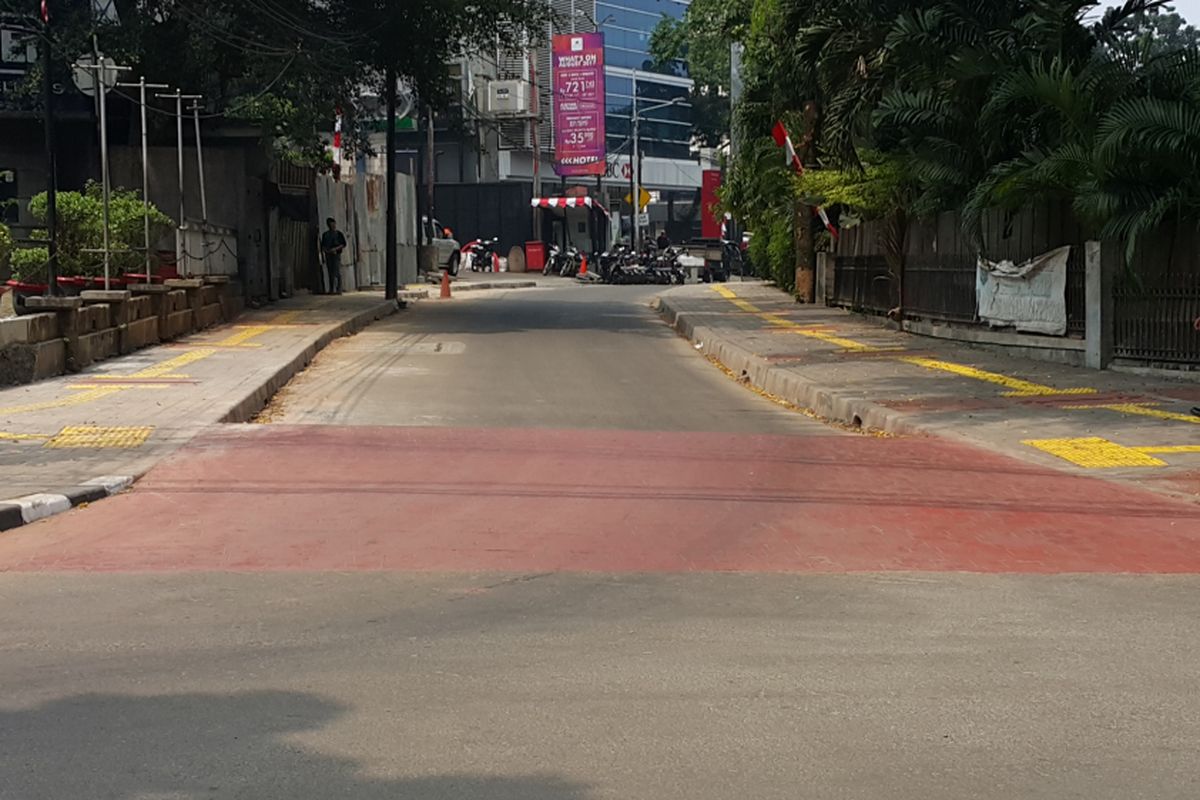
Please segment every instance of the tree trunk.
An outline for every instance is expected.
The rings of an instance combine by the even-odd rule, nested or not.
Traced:
[[[795,244],[795,297],[803,303],[815,303],[815,254],[811,220],[813,211],[811,207],[798,200],[795,206],[794,228]]]

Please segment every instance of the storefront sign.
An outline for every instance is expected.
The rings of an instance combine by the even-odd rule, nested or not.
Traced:
[[[604,39],[602,33],[561,34],[552,37],[553,111],[555,137],[555,172],[560,176],[604,175],[606,170],[605,123]]]

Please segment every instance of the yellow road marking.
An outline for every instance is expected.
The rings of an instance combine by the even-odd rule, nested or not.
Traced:
[[[859,352],[873,352],[878,350],[878,348],[817,330],[799,328],[792,330],[793,333],[833,344],[850,351]]]
[[[219,347],[246,346],[249,340],[273,329],[272,325],[258,325],[248,326],[215,343]]]
[[[152,427],[115,427],[69,426],[64,428],[47,442],[46,447],[64,449],[131,449],[139,447],[146,441],[153,429]]]
[[[728,300],[742,310],[755,314],[770,324],[784,329],[789,332],[826,342],[847,350],[858,352],[875,352],[878,348],[816,329],[808,325],[802,325],[774,313],[765,311],[751,303],[740,298],[729,288],[718,285],[712,287],[713,291]],[[829,328],[826,324],[818,328]]]
[[[291,311],[283,312],[277,315],[271,320],[271,324],[276,325],[285,325],[290,323],[302,315],[303,312],[298,310],[293,310]]]
[[[73,384],[68,388],[75,389],[87,389],[116,388],[121,390],[134,389],[150,389],[154,390],[171,388],[173,386],[179,384],[170,382],[152,383],[130,382],[121,382],[119,378],[111,381],[106,381],[103,383],[87,383]],[[170,376],[173,377],[187,377],[185,376]]]
[[[1059,389],[951,362],[917,356],[906,356],[899,360],[928,369],[942,371],[1003,386],[1011,390],[1001,396],[1014,397],[1094,394],[1097,390],[1090,388],[1079,388]]]
[[[1123,404],[1074,405],[1065,406],[1070,409],[1099,409],[1113,411],[1124,414],[1144,416],[1166,420],[1182,422],[1190,424],[1200,424],[1200,417],[1161,410],[1149,407],[1150,404],[1140,403],[1125,403]]]
[[[0,431],[0,441],[13,441],[42,440],[49,439],[51,436],[44,434],[17,434]]]
[[[199,361],[212,355],[218,351],[211,348],[201,348],[189,351],[126,376],[118,376],[128,378],[181,377],[187,376],[175,374],[176,370],[189,364]]]
[[[24,413],[61,408],[80,405],[100,399],[122,391],[125,387],[117,386],[109,387],[105,386],[87,390],[63,398],[0,408],[0,414],[13,414]]]
[[[1175,446],[1152,446],[1131,448],[1143,453],[1157,453],[1161,454],[1184,453],[1200,453],[1200,445],[1179,445]]]

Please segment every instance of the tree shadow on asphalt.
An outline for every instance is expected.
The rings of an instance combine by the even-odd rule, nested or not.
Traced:
[[[467,772],[408,778],[375,778],[353,758],[317,752],[305,740],[313,731],[333,723],[348,710],[344,705],[312,694],[282,691],[258,691],[233,694],[183,694],[144,696],[120,694],[84,694],[51,701],[27,710],[0,711],[0,798],[15,800],[57,800],[88,797],[117,800],[217,798],[278,799],[435,800],[454,798],[485,798],[489,800],[587,800],[589,787],[553,775],[491,776]],[[404,770],[407,753],[396,752],[394,766]]]

